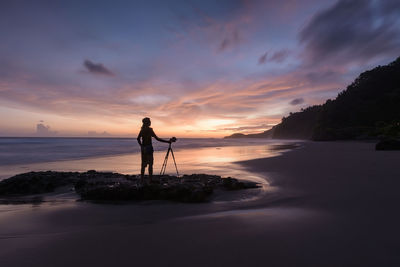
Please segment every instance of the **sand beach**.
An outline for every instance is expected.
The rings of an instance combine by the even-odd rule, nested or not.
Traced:
[[[374,143],[356,142],[305,142],[298,148],[273,157],[239,162],[240,167],[261,175],[272,185],[270,190],[249,201],[224,201],[216,203],[191,204],[151,201],[134,204],[99,204],[71,201],[47,203],[31,207],[28,212],[24,205],[2,205],[0,227],[0,266],[7,266],[399,266],[400,258],[398,253],[400,232],[399,228],[400,220],[399,210],[400,196],[398,189],[400,184],[399,151],[374,151]]]

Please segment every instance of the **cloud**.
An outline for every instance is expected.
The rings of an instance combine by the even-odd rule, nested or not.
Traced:
[[[173,34],[180,42],[191,41],[187,43],[195,41],[197,45],[201,44],[203,48],[210,46],[218,52],[225,52],[235,49],[245,42],[248,31],[246,27],[249,22],[250,3],[248,1],[237,0],[233,1],[216,1],[211,3],[207,1],[198,1],[195,3],[190,1],[177,5],[173,6],[171,10],[176,17],[177,24],[166,25],[167,30]]]
[[[266,52],[262,55],[261,55],[258,61],[258,64],[262,65],[260,64],[265,64],[267,60],[268,53]]]
[[[53,43],[41,41],[27,47],[13,44],[29,43],[38,40],[36,28],[51,38],[59,32],[45,31],[39,26],[29,27],[23,32],[11,27],[6,40],[15,38],[14,42],[4,43],[0,63],[0,104],[26,112],[43,112],[103,125],[109,121],[119,126],[87,126],[78,128],[86,136],[88,130],[108,129],[118,135],[118,128],[147,116],[153,117],[167,129],[178,127],[195,132],[202,127],[196,127],[197,120],[213,118],[223,119],[232,118],[237,121],[232,125],[220,125],[214,127],[244,127],[261,125],[272,118],[277,122],[292,109],[299,107],[288,104],[295,99],[303,96],[309,104],[319,103],[341,90],[362,71],[370,67],[365,65],[353,66],[338,63],[365,58],[349,51],[363,52],[368,46],[368,40],[361,44],[360,51],[356,50],[359,31],[341,37],[341,33],[361,28],[361,33],[370,33],[359,24],[366,22],[366,27],[379,37],[381,28],[384,36],[389,32],[397,33],[399,8],[398,1],[317,1],[305,0],[280,3],[273,1],[217,1],[221,8],[215,8],[216,3],[202,2],[198,9],[185,5],[171,5],[186,17],[173,20],[161,6],[152,7],[159,16],[151,23],[124,20],[119,11],[113,27],[104,33],[102,25],[92,23],[92,12],[77,22],[78,30],[84,25],[94,25],[81,33],[102,32],[104,38],[89,41],[79,38],[71,41],[68,52],[65,48],[52,50]],[[119,77],[106,79],[87,79],[88,75],[77,75],[72,71],[76,66],[75,58],[82,59],[84,73]],[[368,3],[371,7],[360,5],[351,9],[346,16],[339,17],[347,10],[337,6],[353,3]],[[112,58],[118,70],[102,59],[94,57],[93,53],[107,55]],[[126,26],[132,30],[132,35],[126,35],[126,31],[120,27],[122,21],[133,23]],[[388,43],[380,36],[382,54],[387,52]],[[108,41],[118,42],[120,46],[118,52],[104,47],[114,45]],[[45,66],[37,67],[38,58],[45,59]],[[375,60],[381,65],[392,56]],[[297,35],[298,28],[292,25],[305,25],[304,29]],[[263,117],[262,121],[246,121],[254,117]],[[164,32],[164,27],[171,27],[175,33]],[[151,32],[138,39],[136,33]],[[67,127],[68,123],[58,122],[57,127]],[[32,126],[33,117],[24,120]],[[117,39],[108,34],[127,37]],[[329,62],[321,67],[318,62]],[[145,30],[139,25],[149,25]],[[50,60],[60,55],[60,60]],[[121,12],[128,10],[121,5]],[[390,45],[394,38],[388,38]],[[305,52],[299,58],[296,54]],[[12,127],[12,120],[10,115],[9,123]],[[128,18],[133,17],[130,10]],[[343,26],[347,20],[350,25]],[[397,20],[393,25],[388,22]],[[316,10],[320,10],[313,18]],[[56,129],[63,132],[64,128]]]
[[[265,124],[261,124],[263,125],[251,126],[232,127],[223,128],[220,130],[229,131],[234,131],[239,132],[253,130],[265,130],[270,128],[274,125],[270,124],[272,125]]]
[[[317,70],[313,70],[304,74],[304,78],[308,80],[309,82],[314,83],[325,83],[337,81],[340,81],[340,77],[344,75],[344,73],[345,72],[331,69],[324,70],[321,69]]]
[[[227,37],[224,38],[221,42],[219,46],[219,51],[224,51],[239,44],[241,41],[241,40],[238,29],[234,29],[233,31],[229,33]]]
[[[291,100],[289,104],[292,105],[298,105],[304,103],[304,99],[302,98],[295,98],[297,99],[293,99],[292,102]]]
[[[289,55],[289,51],[285,49],[278,51],[273,54],[269,59],[271,61],[275,61],[273,62],[279,63],[283,62],[288,56]]]
[[[103,65],[104,64],[99,63],[95,63],[89,60],[85,60],[83,64],[90,73],[104,75],[110,76],[114,76],[114,73],[112,72]]]
[[[48,125],[44,125],[44,121],[42,120],[39,121],[41,122],[36,125],[36,135],[46,137],[58,135],[56,131],[52,131]]]
[[[101,132],[101,133],[94,131],[88,131],[87,135],[91,137],[108,137],[112,135],[110,134],[106,131]]]
[[[0,99],[9,103],[23,103],[25,107],[40,109],[60,115],[79,118],[84,117],[99,120],[105,118],[112,121],[148,116],[153,117],[171,127],[178,125],[193,125],[199,119],[216,117],[222,119],[235,117],[239,121],[231,127],[263,124],[258,122],[242,123],[243,118],[255,114],[262,116],[267,120],[274,116],[281,117],[289,112],[287,103],[299,96],[306,97],[311,101],[309,94],[314,91],[340,88],[337,81],[329,80],[327,85],[326,77],[317,77],[307,69],[274,77],[265,77],[261,76],[250,79],[210,81],[195,84],[195,90],[188,90],[180,85],[179,81],[173,80],[168,83],[159,83],[157,79],[141,82],[114,84],[115,79],[109,79],[112,90],[82,90],[83,87],[79,86],[46,84],[45,81],[39,83],[35,81],[20,79],[17,84],[5,85],[15,90],[0,93]]]
[[[141,105],[146,106],[144,105],[153,106],[158,106],[164,103],[167,103],[171,98],[165,95],[159,94],[154,94],[152,95],[148,94],[144,94],[142,95],[136,96],[130,100],[132,103]]]
[[[304,56],[308,64],[318,64],[326,62],[341,64],[356,62],[364,63],[380,56],[385,56],[396,57],[400,52],[400,29],[398,19],[395,13],[399,14],[400,10],[400,2],[396,0],[381,1],[365,0],[340,0],[331,7],[317,13],[306,26],[300,31],[299,36],[300,42],[305,46]]]
[[[283,49],[273,53],[269,58],[268,56],[268,52],[266,52],[262,55],[260,57],[258,61],[258,63],[259,65],[264,64],[268,62],[272,62],[281,63],[286,60],[290,53],[288,50],[284,49]]]

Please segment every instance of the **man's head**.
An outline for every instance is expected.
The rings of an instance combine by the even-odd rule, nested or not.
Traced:
[[[150,118],[146,117],[142,119],[143,126],[150,126],[151,125],[151,121]]]

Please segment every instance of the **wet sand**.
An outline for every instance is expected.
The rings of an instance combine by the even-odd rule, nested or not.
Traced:
[[[144,202],[139,204],[105,205],[71,201],[66,197],[64,202],[50,202],[27,209],[25,205],[2,206],[0,228],[0,266],[7,266],[322,266],[400,266],[400,257],[398,251],[400,247],[400,217],[398,213],[400,200],[399,188],[400,182],[400,151],[375,151],[373,143],[340,142],[318,143],[310,142],[299,148],[276,157],[240,162],[241,166],[265,176],[273,188],[255,200],[248,201],[195,204],[184,204],[164,202]]]

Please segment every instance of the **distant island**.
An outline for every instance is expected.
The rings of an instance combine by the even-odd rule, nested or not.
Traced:
[[[393,62],[384,66],[379,66],[371,70],[366,71],[360,74],[358,78],[343,91],[333,100],[329,99],[323,104],[308,107],[298,112],[292,113],[287,117],[283,117],[281,122],[270,129],[262,133],[244,135],[246,134],[236,133],[224,138],[262,138],[285,139],[302,139],[319,141],[340,140],[368,139],[385,138],[400,138],[400,57]]]

